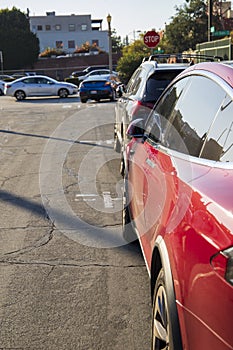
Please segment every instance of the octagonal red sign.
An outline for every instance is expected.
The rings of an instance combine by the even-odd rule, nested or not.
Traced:
[[[152,48],[156,47],[160,41],[160,36],[157,32],[153,31],[148,31],[144,36],[144,43],[147,47]]]

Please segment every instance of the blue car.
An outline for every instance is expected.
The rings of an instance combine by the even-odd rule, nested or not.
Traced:
[[[103,76],[92,76],[86,79],[81,83],[79,87],[79,91],[80,99],[82,103],[86,103],[88,99],[94,100],[98,102],[102,99],[108,99],[113,102],[116,98],[115,83],[108,74],[107,76],[103,75],[101,75]]]

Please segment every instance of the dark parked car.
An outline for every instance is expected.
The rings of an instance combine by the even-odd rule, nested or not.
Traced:
[[[75,77],[75,78],[83,76],[89,73],[94,70],[102,69],[106,69],[110,67],[104,65],[100,65],[98,66],[90,66],[82,70],[72,72],[70,77]]]
[[[111,80],[111,76],[109,75],[103,75],[99,76],[91,76],[85,80],[80,84],[79,91],[80,99],[82,103],[86,103],[89,98],[98,102],[102,99],[110,99],[110,101],[114,101],[116,97],[115,85],[115,81]]]
[[[129,241],[138,238],[140,243],[151,280],[151,290],[153,303],[152,340],[152,349],[195,350],[205,349],[218,350],[233,350],[233,205],[233,69],[230,65],[212,62],[198,64],[188,68],[175,78],[159,99],[145,122],[143,118],[132,121],[126,131],[129,139],[124,156],[124,195],[123,225],[125,239]]]

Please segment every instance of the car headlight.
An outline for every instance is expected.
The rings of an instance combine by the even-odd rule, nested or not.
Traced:
[[[211,258],[211,264],[214,270],[220,275],[229,283],[233,286],[233,246],[222,251],[215,255]]]

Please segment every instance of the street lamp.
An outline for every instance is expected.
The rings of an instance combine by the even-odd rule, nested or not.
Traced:
[[[108,29],[109,45],[109,65],[110,75],[112,72],[112,39],[111,24],[111,20],[112,18],[110,14],[109,13],[107,17]]]

